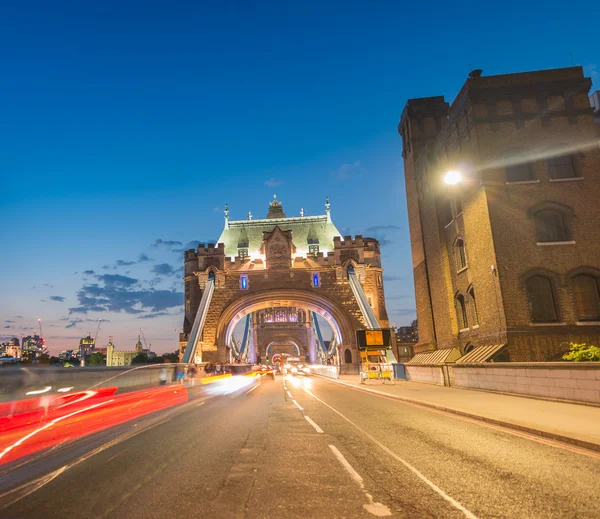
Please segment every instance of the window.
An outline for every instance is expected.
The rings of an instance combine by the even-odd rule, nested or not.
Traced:
[[[577,315],[579,321],[600,321],[600,286],[598,278],[590,275],[580,274],[572,278],[572,285]]]
[[[470,297],[471,309],[473,327],[479,325],[478,317],[478,313],[477,309],[475,296],[474,289],[473,287],[469,287],[468,293]]]
[[[526,280],[526,286],[532,322],[554,322],[558,320],[558,316],[556,306],[551,280],[543,276],[535,275]]]
[[[247,248],[239,248],[238,251],[238,256],[243,260],[249,256],[249,249]]]
[[[537,242],[563,242],[569,240],[564,216],[560,211],[552,209],[547,209],[536,212],[534,216],[535,220]]]
[[[568,178],[573,178],[576,176],[571,155],[565,155],[563,156],[552,157],[548,159],[549,178],[553,179]]]
[[[352,354],[351,350],[347,348],[344,352],[344,362],[347,364],[351,364],[352,362]]]
[[[459,271],[467,267],[466,254],[464,241],[462,238],[458,238],[455,243],[455,255],[457,270]]]
[[[467,316],[464,296],[460,293],[455,300],[455,305],[459,330],[463,329],[468,328],[468,320]]]
[[[309,245],[309,254],[314,255],[316,256],[319,252],[319,245],[317,244],[313,244],[315,245]]]
[[[312,276],[312,286],[315,287],[319,287],[320,285],[320,277],[318,273],[313,273]]]
[[[452,208],[450,199],[446,199],[444,202],[443,209],[443,220],[444,226],[446,226],[450,224],[453,220]]]
[[[468,353],[474,349],[475,349],[475,345],[473,343],[469,343],[465,346],[464,353],[464,354]]]
[[[533,175],[529,163],[525,162],[521,162],[519,163],[513,164],[506,167],[506,182],[520,182],[529,181],[533,180]]]
[[[241,289],[246,290],[248,287],[248,278],[246,275],[242,275],[240,278],[240,285]]]

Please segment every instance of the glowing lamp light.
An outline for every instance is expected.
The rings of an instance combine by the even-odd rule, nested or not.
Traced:
[[[455,185],[461,182],[463,178],[462,174],[458,171],[452,170],[447,172],[444,176],[444,183],[450,185]]]

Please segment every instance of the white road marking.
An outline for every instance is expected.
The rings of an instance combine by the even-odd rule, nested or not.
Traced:
[[[378,502],[374,502],[373,496],[365,490],[364,482],[362,478],[354,468],[350,464],[340,451],[333,445],[329,445],[329,446],[333,453],[353,479],[359,486],[369,501],[369,503],[362,506],[365,510],[373,515],[380,517],[391,516],[392,514],[388,507],[383,504]]]
[[[300,411],[302,411],[305,409],[298,404],[298,403],[295,399],[291,401],[293,401],[293,402]]]
[[[304,390],[314,398],[330,409],[361,432],[368,438],[385,452],[402,464],[445,500],[458,510],[460,510],[468,519],[477,519],[479,518],[446,493],[434,483],[425,476],[417,469],[390,449],[380,442],[378,440],[338,411],[315,395],[309,390],[303,387]]]
[[[249,393],[253,391],[258,388],[260,384],[257,384],[246,393]]]
[[[314,427],[318,434],[319,433],[324,433],[324,431],[309,417],[305,415],[304,416],[304,417],[307,421],[310,424]]]
[[[205,402],[204,401],[198,404],[196,405],[199,406],[200,406],[204,404]]]
[[[289,398],[293,399],[293,395],[288,391],[286,391],[288,396],[289,396]]]

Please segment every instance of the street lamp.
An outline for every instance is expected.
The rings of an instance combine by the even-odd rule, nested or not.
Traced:
[[[462,173],[456,170],[451,170],[447,172],[446,172],[443,178],[445,184],[450,185],[454,185],[458,184],[463,181],[463,177]]]

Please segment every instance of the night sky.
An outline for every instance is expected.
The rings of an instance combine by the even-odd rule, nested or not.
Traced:
[[[442,95],[451,100],[474,67],[488,75],[571,65],[571,56],[600,87],[597,3],[519,2],[476,3],[332,2],[135,2],[119,1],[27,2],[4,2],[0,10],[0,171],[2,175],[0,294],[1,340],[30,333],[41,317],[51,353],[74,347],[82,335],[95,332],[97,318],[106,319],[98,343],[113,335],[118,349],[133,349],[141,326],[156,352],[175,351],[183,319],[182,250],[217,239],[223,226],[223,206],[228,202],[232,219],[264,217],[275,192],[288,215],[324,213],[325,195],[330,197],[333,221],[344,234],[365,234],[381,239],[390,322],[403,326],[415,318],[413,287],[398,120],[407,98]]]

